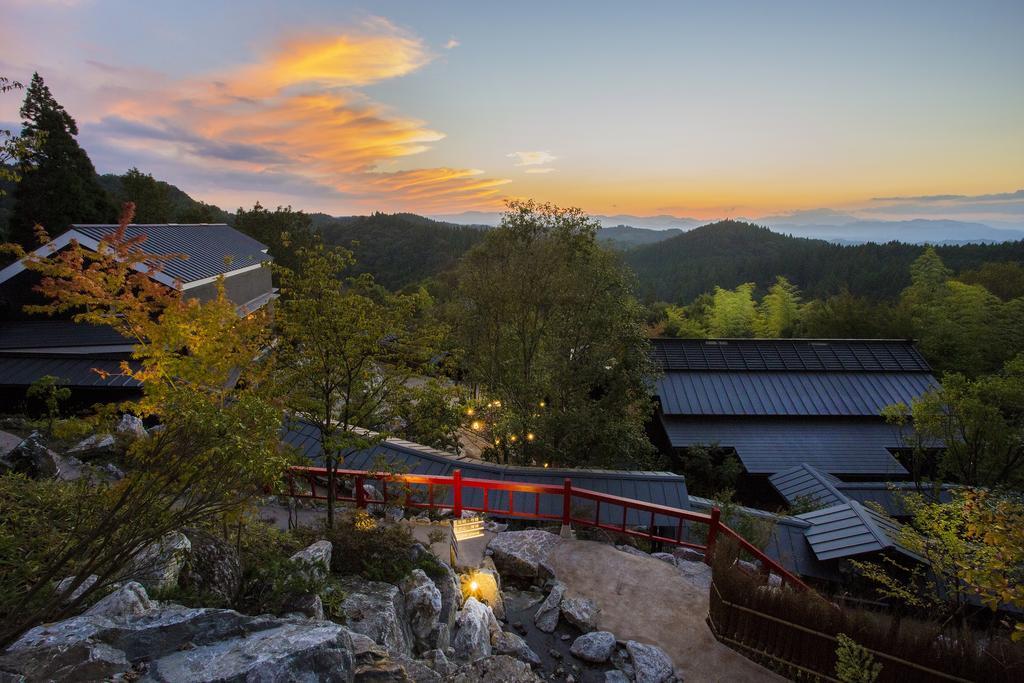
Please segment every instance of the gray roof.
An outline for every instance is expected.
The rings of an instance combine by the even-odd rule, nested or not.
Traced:
[[[56,376],[62,384],[72,387],[135,388],[141,387],[139,382],[129,377],[120,376],[120,360],[113,359],[73,356],[21,355],[17,356],[0,356],[0,386],[26,386],[46,375]],[[105,378],[95,371],[97,369],[107,372],[109,376]]]
[[[129,345],[134,342],[123,337],[110,327],[103,325],[93,325],[66,320],[40,319],[42,320],[8,321],[0,322],[0,350],[19,349],[40,349],[50,347],[61,347],[65,348],[99,346],[118,346]]]
[[[714,445],[734,449],[746,470],[753,474],[772,474],[806,463],[833,474],[898,477],[907,475],[907,471],[893,456],[888,449],[901,447],[898,429],[880,421],[833,418],[733,418],[699,419],[660,416],[672,447],[679,448],[701,445]]]
[[[774,474],[769,477],[769,481],[775,488],[791,505],[803,500],[824,507],[846,503],[848,499],[836,486],[843,483],[837,478],[805,463],[797,466]]]
[[[937,387],[938,383],[931,374],[924,372],[837,372],[707,371],[669,371],[656,380],[656,391],[663,413],[671,415],[773,416],[878,416],[884,407],[901,402],[907,405],[930,389]]]
[[[811,527],[805,530],[805,537],[816,557],[821,561],[846,558],[889,549],[895,550],[918,560],[922,559],[898,543],[900,524],[867,508],[856,502],[850,502],[795,516],[811,523]]]
[[[803,499],[812,501],[822,506],[829,506],[854,501],[864,504],[869,503],[878,504],[889,516],[904,516],[908,513],[902,499],[905,494],[916,493],[938,502],[949,502],[952,498],[953,485],[944,484],[938,487],[906,481],[886,482],[845,482],[808,464],[804,463],[773,475],[768,479],[776,489],[791,505]]]
[[[791,516],[780,515],[749,507],[735,506],[736,512],[755,518],[762,519],[771,524],[771,536],[763,549],[766,555],[778,562],[788,570],[802,576],[831,581],[840,581],[840,576],[836,567],[832,564],[819,561],[812,551],[805,537],[805,531],[811,527],[811,522]],[[691,505],[694,510],[706,512],[719,503],[708,499],[690,496]],[[734,525],[736,520],[726,520],[727,524]]]
[[[453,470],[460,469],[464,479],[483,479],[544,484],[560,486],[569,477],[575,487],[680,509],[690,509],[684,476],[666,472],[543,468],[502,465],[464,456],[459,456],[401,439],[389,438],[370,447],[346,454],[341,468],[371,471],[377,469],[380,458],[389,466],[415,474],[450,476]],[[293,421],[284,430],[283,441],[316,464],[322,464],[316,428],[308,423]],[[560,516],[562,509],[561,496],[541,495],[540,512]],[[513,502],[516,510],[529,511],[534,509],[536,495],[524,493],[514,493]],[[621,523],[623,509],[608,505],[601,505],[602,522]],[[481,507],[483,493],[478,489],[465,489],[463,496],[464,505]],[[508,509],[508,493],[500,492],[489,496],[489,507]],[[631,527],[650,524],[650,515],[630,512],[626,521]],[[668,518],[656,517],[655,524],[671,526],[676,522]],[[582,515],[587,503],[578,499],[574,504],[578,509],[576,514]],[[446,490],[443,495],[450,501],[452,492]],[[438,491],[438,501],[444,496]]]
[[[692,339],[658,338],[652,340],[652,357],[659,368],[665,371],[723,370],[746,371],[769,370],[786,371],[895,372],[930,372],[930,367],[911,341],[903,340],[753,339]]]
[[[163,263],[163,273],[186,284],[207,279],[272,260],[265,245],[225,224],[132,224],[127,227],[126,233],[129,238],[144,234],[146,239],[141,248],[150,254],[185,254],[187,259],[169,259]],[[95,225],[76,224],[71,227],[85,236],[97,241],[113,233],[119,226],[109,224]]]

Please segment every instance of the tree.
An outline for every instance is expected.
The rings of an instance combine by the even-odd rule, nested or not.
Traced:
[[[778,276],[769,291],[763,298],[758,310],[759,316],[757,321],[756,330],[759,336],[773,338],[794,336],[799,322],[801,296],[798,288],[782,276]]]
[[[958,277],[960,281],[967,284],[980,285],[1004,301],[1024,297],[1024,267],[1018,262],[987,262],[982,264],[978,268],[962,271]]]
[[[480,387],[490,402],[499,406],[494,422],[479,425],[494,444],[485,455],[506,463],[628,467],[647,462],[653,450],[642,429],[651,409],[647,381],[651,374],[642,307],[636,302],[616,255],[596,242],[598,223],[579,210],[528,201],[511,201],[499,227],[488,232],[482,242],[467,253],[457,268],[458,288],[453,327],[458,332],[466,378]]]
[[[666,336],[686,338],[702,338],[707,336],[707,333],[699,322],[687,316],[686,310],[679,306],[670,305],[665,308],[665,320],[663,324],[663,331]]]
[[[131,202],[136,206],[135,221],[141,224],[156,224],[172,222],[172,209],[167,185],[154,179],[151,174],[146,174],[133,167],[121,177],[121,191],[119,199],[123,202]]]
[[[257,202],[249,212],[241,208],[237,210],[234,224],[235,228],[268,246],[270,254],[274,257],[276,264],[286,269],[294,271],[298,269],[302,261],[300,254],[303,250],[309,250],[319,243],[319,234],[313,229],[310,216],[300,211],[294,211],[289,207],[278,207],[273,211],[266,209]],[[283,271],[277,271],[276,278]]]
[[[84,481],[56,495],[74,499],[74,505],[57,507],[49,521],[65,531],[51,550],[10,575],[0,571],[0,647],[12,641],[22,630],[43,620],[55,620],[75,610],[131,572],[142,551],[170,531],[211,522],[242,510],[254,497],[279,481],[285,463],[279,452],[280,411],[273,403],[254,361],[267,345],[267,321],[261,311],[239,318],[233,303],[224,296],[222,281],[216,299],[203,302],[183,297],[180,291],[157,283],[152,277],[170,257],[144,251],[145,237],[126,238],[126,227],[132,216],[129,204],[118,229],[100,242],[95,252],[75,244],[45,259],[14,250],[39,277],[39,290],[51,303],[26,307],[33,313],[70,314],[77,323],[109,325],[134,343],[133,361],[122,363],[121,374],[142,382],[143,399],[124,408],[158,419],[164,428],[134,442],[125,457],[126,478],[106,484]],[[18,550],[0,535],[0,554]],[[56,582],[67,575],[75,578],[57,591]],[[0,561],[6,567],[12,556],[5,554]],[[91,574],[99,578],[92,584],[84,583]],[[16,524],[17,515],[3,518]]]
[[[436,355],[444,329],[424,319],[430,300],[424,291],[409,295],[394,295],[376,286],[369,274],[341,279],[353,262],[350,252],[318,246],[298,250],[299,268],[295,270],[279,267],[282,296],[275,314],[280,338],[275,351],[276,384],[291,415],[316,427],[325,465],[328,471],[328,524],[333,526],[337,472],[346,451],[365,448],[382,438],[394,415],[392,411],[400,396],[406,398],[411,379],[427,372]]]
[[[738,286],[733,290],[727,290],[720,287],[715,288],[712,308],[709,314],[708,333],[715,337],[725,337],[729,338],[754,336],[755,327],[758,323],[758,313],[753,297],[754,283],[746,283]]]
[[[18,182],[21,178],[17,166],[13,162],[32,155],[42,140],[41,134],[31,135],[15,135],[10,129],[0,129],[0,181]],[[0,94],[23,89],[23,84],[17,81],[13,81],[0,75]],[[5,196],[5,190],[0,186],[0,197]]]
[[[45,414],[47,418],[47,431],[52,435],[55,422],[60,414],[60,405],[71,397],[71,389],[61,385],[59,378],[51,375],[44,375],[31,384],[25,395],[30,399],[36,399],[42,402],[46,410]]]
[[[912,424],[918,448],[935,448],[937,444],[942,444],[941,473],[960,483],[972,486],[999,487],[1019,487],[1024,484],[1024,355],[1006,363],[1002,372],[973,379],[959,373],[951,373],[944,376],[942,385],[922,395],[909,407],[904,406],[888,412],[891,420],[908,428]]]
[[[11,238],[26,249],[37,245],[33,230],[37,224],[52,230],[63,231],[73,223],[108,223],[117,215],[113,203],[99,183],[93,166],[88,156],[75,139],[78,133],[76,122],[54,98],[37,72],[33,77],[20,111],[23,121],[22,135],[41,140],[38,146],[20,158],[18,172],[22,177],[14,192],[15,203],[10,223]]]

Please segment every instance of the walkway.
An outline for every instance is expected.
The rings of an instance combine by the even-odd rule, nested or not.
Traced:
[[[654,558],[632,555],[605,544],[592,541],[562,540],[547,559],[557,578],[567,585],[567,594],[589,598],[599,607],[598,628],[614,633],[618,639],[655,644],[667,652],[688,683],[705,682],[757,682],[785,680],[720,643],[713,637],[705,621],[708,611],[709,591],[668,563]]]

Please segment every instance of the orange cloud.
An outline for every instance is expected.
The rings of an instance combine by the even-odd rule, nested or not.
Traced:
[[[421,40],[380,19],[338,35],[290,39],[264,60],[205,78],[165,85],[159,91],[135,90],[113,102],[98,126],[107,142],[125,148],[146,152],[209,172],[217,168],[227,173],[287,177],[331,189],[360,209],[453,210],[500,206],[499,187],[508,181],[488,177],[474,169],[424,168],[385,172],[405,158],[424,152],[445,137],[418,119],[404,116],[372,100],[355,88],[414,72],[433,59]]]

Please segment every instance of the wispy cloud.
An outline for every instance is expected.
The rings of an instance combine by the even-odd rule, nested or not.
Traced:
[[[556,169],[552,167],[532,167],[524,169],[524,173],[531,174],[546,174],[551,173],[556,171]]]
[[[451,38],[445,43],[444,48],[448,50],[456,48],[461,44],[455,37]]]
[[[510,153],[505,156],[516,160],[515,166],[537,166],[551,163],[559,158],[545,150],[543,151],[519,151]]]
[[[426,124],[371,99],[361,87],[407,75],[429,63],[435,57],[421,39],[383,19],[371,19],[360,25],[336,32],[293,37],[272,48],[254,62],[197,77],[170,80],[94,62],[90,63],[105,84],[103,96],[93,95],[100,104],[84,121],[83,134],[108,157],[117,156],[143,167],[170,169],[176,178],[204,178],[211,196],[221,192],[220,176],[239,188],[249,176],[252,188],[275,187],[273,179],[282,180],[281,192],[293,192],[302,181],[335,197],[344,197],[350,210],[388,209],[426,211],[499,207],[504,179],[490,178],[477,169],[427,168],[402,169],[415,157],[446,137]]]

